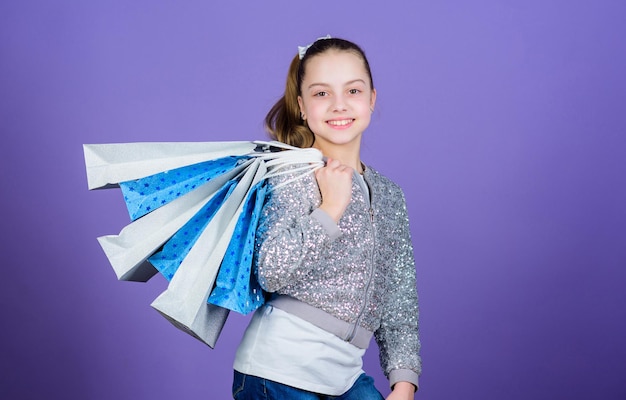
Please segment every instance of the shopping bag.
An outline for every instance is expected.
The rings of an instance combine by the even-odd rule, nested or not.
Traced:
[[[177,168],[223,157],[244,155],[252,152],[262,143],[273,143],[265,142],[233,141],[235,142],[179,142],[133,143],[93,144],[83,145],[84,155],[87,172],[88,189],[105,188],[115,186],[119,183],[149,176],[160,172],[172,170]]]
[[[225,255],[220,266],[216,284],[208,299],[209,303],[244,314],[251,312],[263,304],[264,300],[262,288],[254,276],[253,265],[253,256],[257,224],[267,189],[267,184],[264,180],[254,186],[248,194]]]
[[[125,143],[103,144],[87,144],[83,146],[88,185],[89,189],[103,189],[121,187],[127,201],[133,180],[142,179],[208,161],[212,161],[225,157],[250,158],[245,156],[259,146],[256,142],[239,142]],[[123,229],[119,235],[109,235],[97,238],[119,280],[148,281],[157,271],[145,260],[170,237],[190,218],[201,208],[211,195],[217,191],[222,185],[244,169],[246,165],[237,165],[233,171],[224,171],[224,175],[197,187],[196,191],[188,191],[188,196],[180,196],[157,210]],[[131,219],[136,220],[140,215],[133,212],[132,207],[137,205],[126,201]]]
[[[248,160],[207,181],[185,194],[177,197],[143,215],[127,226],[117,235],[109,235],[98,238],[99,242],[120,280],[146,281],[157,272],[153,265],[145,261],[187,223],[202,210],[225,185],[247,168],[252,161]],[[135,204],[127,203],[130,212]],[[124,186],[125,182],[119,185]]]
[[[135,220],[194,190],[198,187],[238,167],[251,157],[245,156],[229,156],[186,166],[155,174],[147,177],[119,183],[131,219]]]
[[[144,143],[84,145],[89,189],[121,187],[132,222],[118,234],[97,238],[120,280],[146,281],[159,270],[170,282],[167,289],[151,305],[176,326],[212,347],[216,341],[231,309],[240,312],[250,311],[262,304],[262,297],[253,297],[261,291],[253,275],[249,273],[244,278],[254,289],[247,297],[258,299],[246,308],[226,302],[212,304],[207,301],[222,267],[229,264],[227,250],[238,237],[233,235],[238,222],[242,230],[248,220],[247,235],[251,232],[267,192],[276,188],[265,188],[265,182],[270,176],[286,173],[296,174],[287,184],[323,165],[321,153],[314,149],[300,149],[278,142],[249,142],[163,143]],[[289,167],[294,164],[300,164],[299,168]],[[242,286],[240,282],[235,282],[236,287]]]
[[[165,243],[161,250],[152,255],[148,260],[167,280],[171,281],[178,268],[191,249],[195,244],[198,238],[223,204],[224,202],[228,200],[238,182],[235,178],[222,186],[210,199],[195,216],[191,219]]]
[[[178,328],[182,329],[212,347],[214,346],[217,338],[212,335],[213,331],[210,324],[212,307],[208,304],[207,300],[213,287],[218,271],[227,249],[239,217],[243,209],[244,201],[249,191],[262,178],[266,171],[266,166],[257,158],[239,181],[226,201],[221,206],[201,233],[173,276],[166,290],[154,300],[151,305]]]

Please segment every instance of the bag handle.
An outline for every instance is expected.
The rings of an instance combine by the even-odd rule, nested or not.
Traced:
[[[312,148],[300,148],[288,145],[284,143],[276,141],[265,142],[263,141],[254,141],[257,147],[252,155],[263,160],[269,172],[263,177],[266,179],[289,173],[299,172],[303,171],[302,173],[278,185],[271,187],[270,191],[274,190],[300,179],[325,165],[324,157],[318,149]],[[286,167],[297,164],[309,164],[304,166],[293,169],[285,169]],[[272,148],[276,148],[283,149],[283,151],[272,151]]]

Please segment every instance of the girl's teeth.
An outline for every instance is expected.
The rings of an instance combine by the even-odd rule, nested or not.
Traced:
[[[344,126],[352,122],[354,120],[348,119],[350,120],[333,121],[329,121],[329,124],[339,126]]]

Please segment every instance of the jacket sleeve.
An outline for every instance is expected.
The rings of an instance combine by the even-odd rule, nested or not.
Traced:
[[[314,174],[300,178],[271,192],[261,212],[256,238],[256,272],[261,287],[268,292],[275,292],[304,276],[318,265],[317,261],[321,251],[340,235],[339,229],[329,216],[317,208],[321,201]],[[290,178],[290,173],[270,179],[270,188]]]
[[[421,373],[421,367],[419,329],[419,314],[414,257],[410,234],[407,210],[403,194],[400,192],[401,201],[398,205],[398,231],[394,233],[398,240],[398,247],[395,252],[394,267],[389,277],[389,294],[385,302],[381,325],[375,333],[375,338],[379,348],[381,365],[385,374],[389,379],[391,387],[400,381],[408,381],[418,387],[418,378]]]

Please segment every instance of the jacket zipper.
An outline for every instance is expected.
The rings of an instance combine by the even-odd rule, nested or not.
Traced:
[[[365,289],[363,304],[351,331],[346,340],[347,342],[351,342],[354,338],[360,322],[367,306],[371,284],[373,279],[374,269],[374,254],[376,243],[376,233],[374,227],[374,212],[372,204],[373,204],[373,192],[369,183],[363,176],[365,182],[369,190],[369,208],[370,224],[372,240],[372,245],[370,249],[370,260],[369,277]]]

